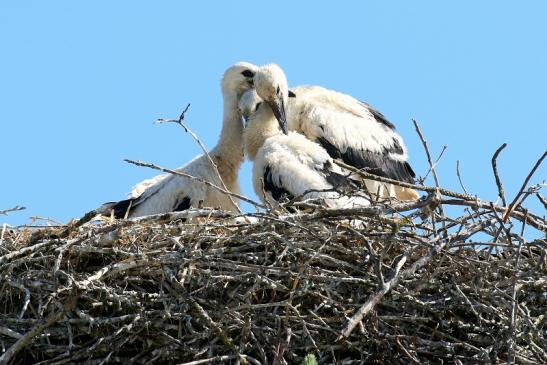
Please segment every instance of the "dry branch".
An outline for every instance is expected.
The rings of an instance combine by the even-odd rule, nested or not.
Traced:
[[[14,207],[9,209],[1,210],[0,211],[0,215],[8,215],[8,213],[18,211],[25,210],[26,208],[27,207],[17,205],[17,206]]]
[[[180,115],[178,119],[165,119],[161,118],[154,122],[159,124],[166,123],[175,123],[182,127],[186,133],[189,133],[194,140],[199,145],[207,159],[213,168],[215,172],[221,183],[221,187],[224,191],[228,191],[223,179],[219,172],[218,168],[216,164],[213,160],[202,142],[194,132],[190,129],[187,126],[184,122],[185,115],[189,108],[191,104],[187,104],[187,105]],[[236,211],[242,214],[238,204],[234,201],[232,195],[228,194],[227,195]]]

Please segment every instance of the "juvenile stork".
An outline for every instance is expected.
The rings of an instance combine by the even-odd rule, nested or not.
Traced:
[[[218,168],[218,175],[205,154],[198,156],[177,171],[185,173],[205,180],[219,187],[222,186],[219,175],[229,191],[239,193],[239,185],[237,179],[238,171],[244,159],[242,140],[243,127],[241,114],[238,109],[238,100],[245,91],[252,87],[253,79],[258,66],[247,63],[241,62],[232,66],[225,71],[221,84],[224,106],[222,130],[217,145],[208,153]],[[236,212],[237,208],[227,195],[198,181],[189,179],[183,176],[166,174],[154,177],[143,181],[135,186],[126,199],[118,202],[106,203],[99,209],[100,213],[107,215],[113,210],[115,218],[133,217],[175,211],[180,211],[199,206],[214,207]]]
[[[304,135],[294,132],[287,132],[287,126],[283,122],[282,118],[276,119],[277,111],[261,100],[254,90],[249,90],[243,94],[239,103],[239,107],[246,121],[244,132],[244,145],[247,156],[253,161],[253,184],[256,194],[265,202],[273,203],[285,200],[313,200],[330,207],[343,207],[366,206],[370,204],[369,199],[352,195],[351,191],[355,191],[358,186],[355,181],[348,178],[349,172],[344,170],[335,164],[324,148],[308,139]]]
[[[396,131],[394,125],[379,112],[367,104],[345,94],[317,86],[306,86],[296,87],[285,93],[286,78],[280,66],[272,64],[260,68],[253,79],[258,96],[268,102],[280,123],[287,124],[289,130],[301,133],[311,140],[320,144],[332,158],[341,160],[345,163],[354,167],[376,175],[410,183],[414,182],[415,173],[408,162],[408,155],[402,138]],[[415,200],[420,197],[415,190],[369,180],[365,180],[368,191],[377,198],[396,198],[400,200]]]

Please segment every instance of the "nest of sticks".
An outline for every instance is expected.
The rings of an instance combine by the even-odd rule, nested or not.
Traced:
[[[311,353],[319,363],[353,364],[368,363],[547,363],[546,313],[547,307],[546,221],[524,208],[524,201],[538,192],[539,187],[526,188],[531,172],[519,194],[509,203],[497,204],[434,187],[415,186],[426,193],[421,201],[375,205],[367,208],[334,210],[317,207],[295,214],[272,211],[247,215],[255,220],[235,219],[222,211],[201,209],[81,226],[74,224],[59,228],[3,230],[0,248],[0,363],[24,364],[28,363],[51,364],[162,363],[185,364],[234,363],[251,364],[300,364]]]

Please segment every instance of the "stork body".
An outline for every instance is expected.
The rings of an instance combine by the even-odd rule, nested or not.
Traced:
[[[262,102],[254,90],[249,90],[243,96],[240,102],[240,107],[246,120],[246,127],[244,131],[244,145],[247,156],[254,161],[253,168],[253,184],[255,192],[264,201],[272,203],[292,199],[305,200],[310,199],[319,201],[329,207],[348,207],[369,205],[369,200],[363,197],[358,197],[344,194],[358,187],[353,180],[348,178],[349,172],[345,171],[335,164],[324,148],[308,139],[304,135],[294,132],[283,133],[283,128],[279,125],[270,105]]]
[[[229,191],[239,193],[238,171],[244,159],[242,143],[242,137],[243,127],[241,114],[237,107],[238,101],[243,92],[251,87],[253,77],[257,67],[247,63],[238,63],[226,70],[222,82],[222,88],[224,108],[223,124],[218,144],[208,153],[218,168],[218,175],[206,155],[198,156],[177,171],[185,173],[207,181],[218,187],[223,187],[220,177]],[[193,207],[203,206],[220,208],[229,211],[237,211],[236,207],[229,196],[196,180],[181,176],[167,174],[148,179],[136,185],[130,193],[128,199],[117,202],[104,204],[99,210],[102,214],[108,214],[112,209],[116,218],[143,216],[173,211],[181,211]]]
[[[414,181],[415,174],[408,162],[408,156],[403,140],[394,127],[380,112],[348,95],[318,86],[300,86],[292,89],[285,103],[288,129],[303,134],[309,139],[322,145],[330,156],[354,167],[376,175],[410,183]],[[284,84],[284,75],[282,70],[274,65],[268,65],[261,68],[255,76],[255,85],[258,95],[264,100],[273,99],[271,90],[277,90],[276,85]],[[419,198],[417,192],[412,189],[381,183],[371,180],[364,180],[369,192],[378,198],[396,198],[402,200],[415,200]]]

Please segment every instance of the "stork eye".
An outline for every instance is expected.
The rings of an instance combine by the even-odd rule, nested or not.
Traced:
[[[241,72],[242,75],[249,78],[253,78],[255,74],[253,71],[249,70],[245,70]]]
[[[262,103],[263,102],[258,102],[260,103],[257,103],[255,108],[255,112],[258,110]]]
[[[277,89],[276,92],[278,96],[280,93],[280,88],[281,87],[277,86]]]

